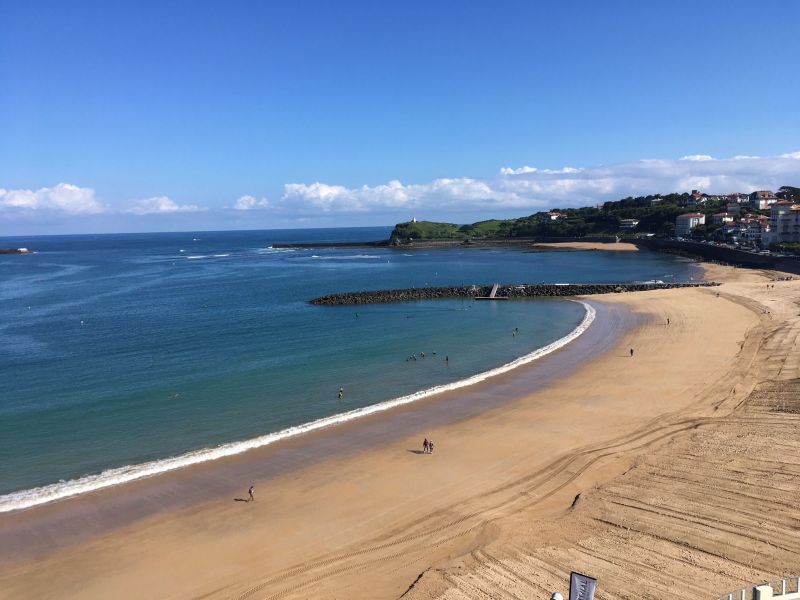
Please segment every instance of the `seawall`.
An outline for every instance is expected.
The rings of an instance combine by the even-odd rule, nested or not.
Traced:
[[[631,241],[639,246],[651,250],[677,253],[703,260],[715,261],[748,268],[775,270],[795,274],[800,274],[800,258],[757,253],[739,249],[695,242],[666,239],[651,238]]]
[[[452,298],[484,298],[490,295],[493,285],[475,285],[473,286],[430,287],[336,293],[312,299],[310,303],[316,305],[352,305]],[[496,298],[507,299],[516,299],[542,297],[562,297],[642,291],[691,287],[705,287],[721,285],[714,282],[700,283],[655,283],[557,284],[534,284],[502,285],[498,287]]]

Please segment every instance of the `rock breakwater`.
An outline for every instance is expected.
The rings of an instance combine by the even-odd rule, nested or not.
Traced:
[[[350,305],[427,300],[449,298],[484,298],[490,295],[493,285],[474,285],[472,286],[431,287],[337,293],[316,298],[310,301],[313,305]],[[544,297],[563,297],[585,295],[617,293],[691,287],[707,287],[721,285],[714,282],[703,282],[699,283],[630,283],[580,284],[534,284],[500,285],[496,293],[496,298],[513,299]]]

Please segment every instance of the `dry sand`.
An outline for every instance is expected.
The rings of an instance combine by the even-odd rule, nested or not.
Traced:
[[[157,515],[106,535],[61,548],[38,559],[0,564],[0,598],[399,598],[543,598],[555,588],[564,592],[570,569],[591,573],[600,580],[599,598],[683,598],[687,590],[713,599],[743,584],[797,571],[800,475],[796,430],[800,282],[779,282],[769,291],[763,273],[712,267],[710,277],[730,280],[720,288],[669,290],[598,297],[599,302],[621,303],[651,318],[603,355],[551,386],[474,418],[424,432],[437,442],[435,455],[415,455],[422,436],[393,441],[367,452],[331,460],[287,474],[256,488],[256,503],[213,502]]]
[[[622,251],[626,252],[635,251],[639,251],[639,247],[634,244],[626,242],[619,242],[615,243],[609,242],[569,242],[547,243],[537,243],[533,245],[536,248],[544,248],[575,250],[593,250],[616,251]]]

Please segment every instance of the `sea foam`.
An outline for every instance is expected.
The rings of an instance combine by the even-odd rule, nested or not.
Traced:
[[[185,467],[238,454],[306,433],[349,421],[411,403],[436,394],[472,385],[507,372],[536,360],[561,348],[577,338],[586,331],[595,319],[596,311],[591,305],[583,301],[573,300],[584,306],[585,314],[580,324],[564,337],[501,366],[455,382],[436,386],[401,397],[327,417],[247,440],[233,442],[189,452],[179,456],[111,469],[99,473],[0,496],[0,513],[20,510],[179,469]]]

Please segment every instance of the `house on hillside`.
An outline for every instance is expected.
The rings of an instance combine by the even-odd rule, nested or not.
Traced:
[[[694,206],[703,204],[707,201],[705,195],[697,190],[692,190],[690,195],[687,200],[687,206]]]
[[[726,196],[726,199],[729,204],[746,204],[750,202],[750,197],[748,194],[738,193],[731,193]]]
[[[746,226],[738,222],[727,222],[717,231],[721,238],[728,241],[737,242],[742,238],[746,230]]]
[[[751,216],[741,220],[742,232],[740,237],[744,240],[757,244],[761,242],[763,238],[767,238],[770,230],[769,222],[769,218],[762,216]]]
[[[722,212],[713,215],[712,220],[713,224],[718,225],[725,224],[723,223],[733,222],[734,216],[727,212]]]
[[[782,201],[771,204],[769,221],[770,227],[770,232],[768,236],[764,238],[764,241],[772,244],[785,243],[800,243],[800,204],[794,204],[789,201]]]
[[[639,220],[635,219],[621,219],[620,222],[619,228],[625,230],[630,230],[634,229],[638,226]]]
[[[779,200],[771,190],[762,190],[760,191],[755,191],[750,194],[750,208],[754,210],[764,210],[768,208]]]
[[[675,232],[678,237],[685,237],[690,236],[693,228],[705,224],[705,215],[701,213],[686,213],[678,216],[676,219],[675,228]]]

